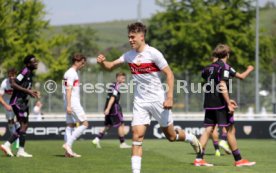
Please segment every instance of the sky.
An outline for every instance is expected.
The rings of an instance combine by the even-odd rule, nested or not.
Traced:
[[[117,20],[138,19],[138,12],[137,8],[139,0],[42,0],[46,7],[46,13],[47,11],[46,19],[49,19],[51,25],[60,25],[77,24],[90,23],[103,22]],[[141,0],[141,18],[149,18],[158,11],[162,11],[162,8],[156,5],[154,0]],[[259,0],[261,7],[268,1],[272,1],[276,3],[276,0]]]

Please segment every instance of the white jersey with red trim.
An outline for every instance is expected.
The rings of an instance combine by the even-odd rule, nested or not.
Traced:
[[[160,79],[161,70],[168,66],[168,64],[161,52],[147,44],[142,52],[136,52],[135,50],[131,50],[123,54],[119,59],[121,62],[128,63],[132,74],[134,89],[134,102],[146,102],[163,101],[165,98],[165,92]]]
[[[77,71],[73,68],[68,69],[65,73],[64,76],[62,91],[64,95],[65,96],[66,94],[66,90],[65,92],[66,87],[72,87],[71,101],[73,102],[80,101],[80,90],[79,79]],[[65,98],[64,96],[65,102],[66,100],[66,96]]]
[[[8,78],[6,78],[2,81],[0,89],[0,95],[2,95],[4,100],[7,104],[9,104],[11,96],[13,92],[13,89],[11,87],[10,82]]]

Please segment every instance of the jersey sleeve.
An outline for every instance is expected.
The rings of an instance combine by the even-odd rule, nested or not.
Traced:
[[[229,74],[231,77],[235,77],[236,76],[236,72],[234,68],[232,67],[231,66],[229,70]]]
[[[4,95],[6,86],[5,82],[4,81],[1,83],[0,90],[0,95]]]
[[[154,62],[158,67],[161,71],[162,70],[166,67],[168,66],[168,64],[162,53],[157,50],[154,52]]]
[[[112,96],[117,97],[119,92],[119,84],[115,84],[113,88],[112,86]]]
[[[17,78],[14,79],[17,84],[22,84],[22,83],[28,74],[28,70],[29,69],[25,68],[15,77]]]
[[[75,77],[73,73],[68,73],[64,76],[65,80],[65,86],[68,86],[73,87],[74,85]]]
[[[228,81],[230,78],[230,71],[224,67],[222,67],[220,71],[220,75],[219,73],[220,77],[220,81],[224,80],[222,81]]]
[[[122,54],[120,58],[117,59],[122,63],[126,63],[127,62],[126,59],[126,53],[123,54],[123,56]]]

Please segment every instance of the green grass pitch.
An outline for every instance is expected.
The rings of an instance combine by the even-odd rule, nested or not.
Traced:
[[[75,143],[73,149],[83,157],[79,158],[66,158],[63,156],[64,152],[62,148],[63,141],[46,141],[27,141],[26,146],[26,150],[34,156],[33,158],[14,158],[6,157],[2,152],[0,158],[0,173],[74,173],[78,172],[85,173],[131,173],[130,159],[131,151],[130,149],[119,149],[119,144],[118,140],[101,140],[102,149],[95,149],[90,140],[80,140]],[[275,173],[276,169],[276,140],[238,140],[239,146],[243,157],[252,161],[256,161],[257,162],[256,166],[239,168],[233,166],[233,157],[230,155],[226,155],[221,150],[222,156],[218,157],[214,156],[214,150],[210,140],[209,143],[205,158],[209,162],[216,165],[213,167],[195,167],[192,165],[195,155],[190,145],[182,142],[175,143],[171,143],[165,140],[152,140],[146,139],[143,144],[144,154],[142,162],[142,173],[217,173]],[[127,142],[130,143],[129,139]]]

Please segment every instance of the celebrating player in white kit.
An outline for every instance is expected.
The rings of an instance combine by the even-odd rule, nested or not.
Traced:
[[[141,168],[142,150],[142,145],[147,126],[150,124],[152,115],[159,123],[163,132],[168,140],[172,142],[175,141],[185,141],[189,142],[197,153],[201,153],[202,149],[200,144],[196,137],[192,134],[188,134],[184,130],[178,129],[174,129],[171,109],[173,105],[173,96],[174,76],[167,62],[161,52],[145,43],[146,26],[139,22],[137,22],[132,24],[128,25],[128,32],[129,42],[132,49],[124,54],[117,60],[110,62],[106,60],[104,55],[98,55],[97,61],[102,67],[109,70],[118,65],[124,63],[128,63],[134,82],[134,104],[133,109],[132,132],[133,133],[132,156],[131,160],[133,173],[140,173]],[[168,89],[166,94],[163,88],[160,77],[162,71],[166,76]]]
[[[88,126],[89,125],[87,119],[86,115],[80,103],[80,84],[78,75],[77,71],[84,67],[84,66],[86,62],[86,57],[80,54],[75,54],[72,59],[72,67],[66,71],[64,75],[63,88],[63,92],[64,106],[66,113],[66,120],[67,126],[65,130],[65,136],[64,134],[65,143],[62,147],[66,150],[65,157],[81,157],[81,155],[76,154],[72,149],[73,142],[79,137]],[[76,123],[80,123],[81,124],[77,127],[76,128]]]

